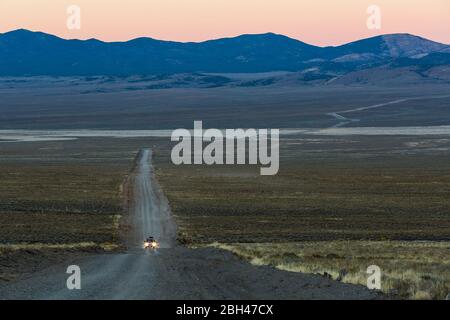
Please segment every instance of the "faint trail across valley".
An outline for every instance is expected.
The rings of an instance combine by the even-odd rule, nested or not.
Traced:
[[[336,112],[331,113],[327,113],[327,115],[332,117],[341,122],[331,127],[332,128],[337,128],[342,127],[350,123],[357,122],[361,119],[353,118],[349,118],[342,115],[345,114],[363,111],[384,107],[389,105],[393,105],[405,102],[417,100],[430,99],[434,99],[449,98],[450,95],[443,95],[439,96],[423,96],[419,97],[409,98],[398,99],[384,103],[377,104],[364,107],[354,108]]]

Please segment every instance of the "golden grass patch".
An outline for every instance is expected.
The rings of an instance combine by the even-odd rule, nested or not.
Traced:
[[[376,265],[381,268],[382,276],[382,291],[406,299],[444,299],[450,292],[450,242],[432,242],[428,241],[420,242],[392,241],[327,241],[325,242],[307,242],[268,244],[264,243],[246,244],[225,244],[215,243],[210,246],[231,251],[256,265],[270,265],[286,271],[319,274],[327,274],[346,283],[366,285],[368,276],[366,272],[369,265]]]

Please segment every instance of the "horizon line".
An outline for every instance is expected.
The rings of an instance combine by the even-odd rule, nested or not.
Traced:
[[[72,40],[77,41],[98,41],[104,43],[125,43],[136,40],[141,39],[149,39],[157,41],[166,42],[171,42],[185,44],[199,44],[211,41],[215,41],[220,40],[237,38],[243,36],[251,36],[266,35],[270,34],[285,37],[289,39],[297,41],[313,46],[322,48],[337,47],[356,42],[369,39],[386,36],[393,35],[407,35],[420,38],[437,43],[448,46],[450,46],[450,44],[445,43],[427,38],[426,37],[406,32],[389,33],[376,35],[369,37],[363,38],[359,38],[355,40],[337,45],[331,45],[325,46],[308,43],[296,38],[291,37],[286,35],[269,31],[261,33],[246,33],[238,34],[234,36],[230,36],[214,38],[209,39],[201,41],[186,41],[166,40],[162,39],[154,38],[150,36],[142,36],[131,38],[127,40],[111,41],[106,41],[96,38],[81,39],[79,38],[67,38],[57,35],[43,31],[26,29],[27,28],[17,28],[19,29],[14,29],[1,33],[0,35],[2,35],[19,31],[25,31],[33,33],[40,33],[52,36],[63,40],[70,41]]]

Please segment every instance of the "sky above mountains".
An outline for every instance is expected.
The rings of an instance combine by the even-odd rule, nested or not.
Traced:
[[[316,45],[335,45],[381,34],[408,32],[450,45],[450,1],[445,0],[264,0],[74,0],[0,0],[0,33],[20,28],[43,31],[65,38],[87,39],[95,38],[107,41],[120,41],[145,36],[164,40],[185,41],[196,41],[233,36],[240,34],[272,32],[283,34]],[[67,29],[67,8],[71,5],[77,5],[81,10],[81,29]],[[381,29],[369,29],[366,22],[369,17],[366,9],[375,3],[381,10]]]

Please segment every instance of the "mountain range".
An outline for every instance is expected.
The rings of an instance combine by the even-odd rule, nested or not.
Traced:
[[[374,70],[385,74],[397,70],[412,71],[420,77],[427,77],[436,74],[445,81],[450,81],[450,46],[408,34],[393,34],[378,36],[334,47],[321,47],[308,44],[285,36],[272,33],[247,35],[195,43],[191,42],[184,43],[158,40],[150,38],[139,38],[124,42],[105,42],[94,39],[86,40],[67,40],[49,34],[21,29],[0,34],[0,76],[35,76],[40,75],[63,76],[86,76],[101,75],[120,76],[166,74],[201,72],[208,73],[254,73],[276,71],[287,71],[301,74],[308,81],[328,81],[351,74],[360,77],[371,77]]]

